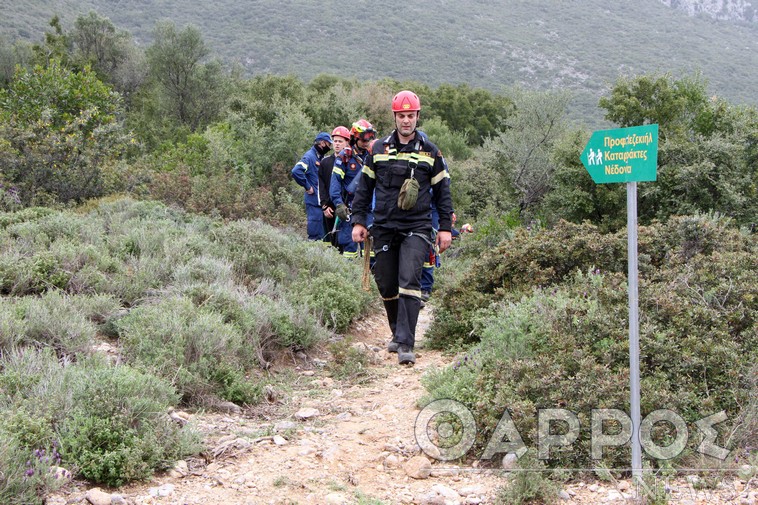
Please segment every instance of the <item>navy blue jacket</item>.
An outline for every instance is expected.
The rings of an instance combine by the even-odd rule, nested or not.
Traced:
[[[320,208],[319,193],[319,167],[322,157],[314,146],[306,152],[298,163],[292,168],[291,173],[296,182],[306,190],[304,197],[306,204],[314,205]],[[308,188],[313,188],[313,194],[307,194]]]

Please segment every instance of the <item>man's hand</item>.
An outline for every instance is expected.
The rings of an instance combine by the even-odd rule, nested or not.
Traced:
[[[334,215],[332,207],[326,206],[323,209],[323,213],[326,218],[332,218]]]
[[[438,247],[440,253],[444,252],[451,245],[452,239],[452,235],[450,231],[438,231],[435,243]],[[354,227],[353,233],[355,233],[355,229]]]
[[[363,225],[359,224],[354,224],[352,231],[352,238],[353,242],[364,242],[368,235],[368,231]]]
[[[349,162],[348,161],[352,155],[352,148],[348,146],[343,149],[339,154],[340,157],[345,164]]]
[[[336,215],[343,221],[347,221],[349,216],[349,211],[347,207],[344,203],[343,203],[336,205]]]
[[[311,187],[306,190],[306,193],[309,195],[315,194],[313,193],[315,192],[313,187]]]

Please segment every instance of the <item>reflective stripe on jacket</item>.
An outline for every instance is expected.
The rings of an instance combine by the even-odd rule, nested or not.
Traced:
[[[402,230],[414,230],[425,224],[431,225],[431,202],[436,205],[440,216],[439,229],[443,231],[451,231],[452,202],[449,185],[449,176],[444,159],[438,148],[421,132],[417,131],[415,139],[406,145],[400,145],[396,131],[389,136],[375,141],[372,145],[367,159],[362,171],[353,203],[352,221],[366,226],[366,217],[371,209],[372,197],[375,191],[374,225]],[[419,183],[418,199],[414,207],[408,211],[398,208],[398,197],[402,184],[411,174],[411,167],[415,164],[414,177]]]
[[[304,197],[306,203],[320,207],[319,196],[319,185],[318,174],[321,157],[314,146],[306,152],[298,163],[291,169],[291,174],[296,182],[303,187],[306,192]],[[313,188],[313,194],[307,194],[308,188]]]

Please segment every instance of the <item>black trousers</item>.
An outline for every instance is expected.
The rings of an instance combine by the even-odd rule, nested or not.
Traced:
[[[421,305],[421,290],[420,286],[423,263],[428,254],[431,241],[431,228],[404,232],[374,225],[371,231],[373,239],[373,249],[375,253],[374,276],[387,313],[388,321],[393,334],[393,341],[413,348],[415,344],[415,332]]]

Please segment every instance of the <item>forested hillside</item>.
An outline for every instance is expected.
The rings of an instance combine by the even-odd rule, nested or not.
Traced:
[[[758,77],[758,24],[737,24],[689,15],[654,0],[646,0],[633,4],[595,0],[583,2],[445,1],[400,4],[359,1],[346,6],[333,0],[315,3],[304,0],[239,2],[228,0],[201,3],[178,0],[157,3],[116,0],[38,0],[31,2],[7,2],[3,3],[0,33],[12,39],[18,37],[37,41],[52,15],[60,15],[64,25],[69,27],[76,17],[93,9],[133,35],[143,46],[151,43],[156,20],[171,20],[178,26],[197,25],[212,51],[226,64],[240,64],[246,74],[294,74],[306,81],[320,73],[363,79],[388,77],[400,80],[417,80],[430,85],[466,83],[498,92],[508,85],[519,84],[529,88],[573,90],[576,95],[569,109],[590,120],[598,120],[597,99],[618,76],[669,70],[679,74],[701,69],[714,93],[736,102],[758,103],[754,84]]]

